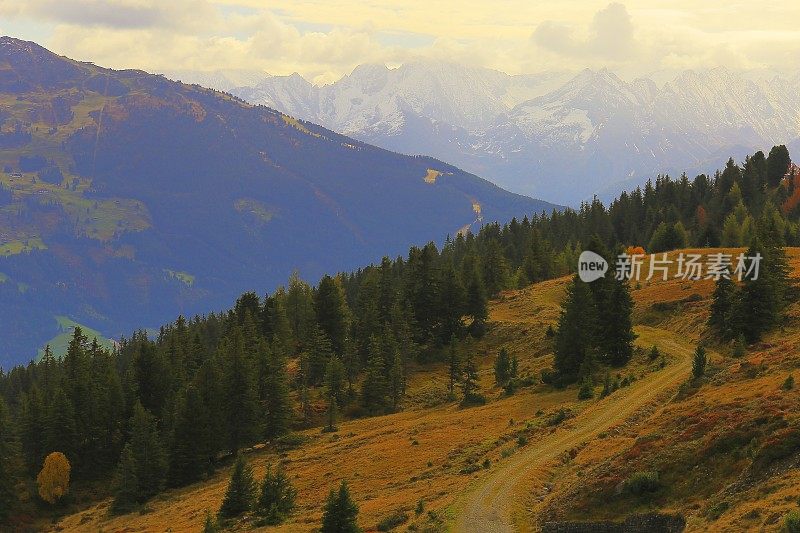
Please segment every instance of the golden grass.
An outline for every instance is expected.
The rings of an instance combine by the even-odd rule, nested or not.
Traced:
[[[318,527],[325,495],[343,479],[347,479],[360,508],[359,523],[368,530],[394,511],[408,512],[411,521],[428,522],[427,510],[434,511],[443,524],[452,523],[465,498],[497,477],[505,477],[537,455],[540,444],[556,455],[521,477],[514,511],[524,524],[539,520],[539,511],[549,516],[571,516],[571,509],[579,509],[582,517],[603,516],[604,507],[592,507],[579,488],[587,486],[587,476],[602,473],[605,479],[618,479],[656,453],[668,454],[694,433],[745,416],[790,406],[797,412],[799,393],[778,393],[780,383],[793,368],[800,368],[796,347],[800,333],[797,329],[772,335],[743,362],[712,353],[713,380],[684,401],[668,403],[670,392],[686,377],[692,347],[703,332],[702,324],[707,316],[711,282],[652,281],[635,290],[638,345],[646,349],[655,344],[663,348],[670,362],[662,372],[641,353],[622,373],[637,376],[637,381],[604,400],[577,402],[575,389],[556,390],[539,384],[507,397],[493,385],[492,366],[496,352],[502,347],[519,358],[522,374],[535,374],[552,363],[550,340],[544,335],[548,325],[556,323],[568,277],[504,293],[490,305],[490,330],[486,337],[465,346],[479,356],[481,388],[490,402],[482,407],[462,409],[452,402],[427,407],[429,400],[440,398],[446,386],[445,365],[440,363],[419,370],[410,377],[406,410],[396,414],[341,423],[336,434],[321,434],[318,429],[306,430],[307,443],[282,455],[270,449],[253,450],[248,456],[259,477],[268,463],[282,461],[298,490],[298,511],[279,531],[310,531]],[[107,500],[61,520],[54,528],[63,531],[198,531],[206,509],[216,512],[221,502],[229,473],[227,466],[206,482],[165,493],[147,505],[145,513],[110,518]],[[773,488],[755,487],[736,496],[736,510],[715,523],[734,529],[758,527],[772,515],[797,504],[799,474],[792,470],[770,479]],[[688,515],[691,531],[709,527],[697,509],[705,505],[705,496],[665,505]],[[550,416],[563,407],[575,415],[556,430],[547,424]],[[763,363],[767,370],[755,379],[746,378],[747,370]],[[679,302],[667,311],[655,313],[652,305],[663,301]],[[468,474],[460,473],[471,464],[481,465],[487,458],[490,466]],[[800,251],[793,249],[790,257],[797,276],[800,266]],[[427,512],[417,519],[413,510],[421,499]],[[760,520],[744,518],[755,507],[761,508]],[[516,439],[523,434],[530,444],[519,446]],[[658,447],[642,444],[647,435]],[[698,419],[696,424],[686,425],[686,416]],[[725,416],[714,416],[718,405]],[[536,509],[536,517],[525,509]]]

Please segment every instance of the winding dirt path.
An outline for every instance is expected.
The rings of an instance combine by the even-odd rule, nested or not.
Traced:
[[[663,352],[672,356],[672,361],[665,369],[652,373],[620,392],[595,402],[570,421],[569,427],[557,431],[526,447],[510,458],[488,477],[483,479],[455,505],[457,517],[452,530],[458,533],[501,533],[530,529],[528,525],[516,523],[515,517],[521,510],[528,489],[539,476],[546,475],[554,459],[580,444],[595,438],[601,433],[625,421],[641,408],[686,380],[691,370],[694,346],[674,333],[657,328],[639,327],[636,331],[644,345],[654,344]]]

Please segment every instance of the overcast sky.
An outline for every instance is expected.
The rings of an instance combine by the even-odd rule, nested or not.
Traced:
[[[513,74],[555,70],[608,67],[627,76],[648,74],[654,71],[723,66],[730,68],[766,68],[797,71],[800,66],[800,0],[701,2],[694,0],[646,0],[617,3],[587,0],[495,0],[491,1],[371,0],[295,0],[291,1],[219,0],[0,0],[0,33],[35,41],[58,53],[115,68],[140,68],[152,71],[233,68],[262,70],[276,75],[297,72],[317,83],[332,82],[362,63],[385,63],[391,66],[419,57],[446,59],[494,68]]]

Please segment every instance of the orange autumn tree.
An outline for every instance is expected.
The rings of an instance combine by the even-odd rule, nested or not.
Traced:
[[[46,457],[43,468],[37,477],[38,492],[41,498],[47,502],[53,504],[63,497],[68,491],[71,467],[69,462],[64,454],[60,452],[53,452]]]

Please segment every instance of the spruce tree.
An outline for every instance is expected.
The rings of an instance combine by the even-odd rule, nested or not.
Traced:
[[[307,355],[308,371],[308,380],[310,385],[318,386],[322,384],[325,376],[326,368],[334,353],[331,342],[327,335],[321,327],[315,325],[312,328]]]
[[[325,384],[328,396],[333,398],[340,404],[344,402],[345,398],[345,392],[346,371],[342,361],[337,355],[331,355],[327,363],[325,373]]]
[[[22,396],[19,416],[20,424],[20,438],[27,468],[30,473],[35,472],[40,466],[45,456],[46,439],[44,434],[46,425],[46,412],[39,388],[35,383],[28,393]]]
[[[111,508],[112,513],[117,514],[122,514],[127,513],[136,508],[140,499],[139,495],[140,493],[137,476],[137,464],[130,444],[127,444],[123,449],[117,469],[114,481],[114,498]]]
[[[135,462],[135,468],[138,491],[137,500],[143,502],[160,492],[164,488],[168,466],[167,457],[158,431],[156,418],[143,407],[138,401],[134,408],[134,412],[130,424],[130,446]]]
[[[497,386],[504,387],[506,386],[511,378],[511,360],[505,348],[502,348],[497,356],[494,367],[495,381]]]
[[[703,346],[697,346],[693,359],[692,374],[695,379],[699,378],[703,376],[705,372],[707,361],[707,357],[706,352]]]
[[[202,408],[201,412],[203,423],[209,430],[206,441],[203,443],[209,468],[209,473],[218,455],[229,443],[224,431],[227,425],[225,403],[225,387],[224,376],[221,370],[221,364],[217,355],[213,355],[203,362],[194,379],[194,383],[202,400]]]
[[[349,311],[342,286],[338,280],[326,275],[320,281],[314,299],[314,305],[318,324],[330,341],[333,350],[338,356],[342,355],[349,325]]]
[[[401,356],[399,350],[394,350],[393,354],[393,359],[389,368],[389,377],[388,381],[389,393],[392,411],[397,411],[400,409],[405,392],[406,385],[404,364]]]
[[[18,490],[16,486],[19,479],[19,471],[16,459],[18,450],[15,434],[13,430],[12,421],[4,400],[0,396],[0,524],[6,523],[12,510],[16,507]]]
[[[197,481],[209,470],[209,460],[206,443],[213,428],[208,428],[207,421],[203,415],[203,404],[201,396],[196,387],[190,385],[178,398],[170,449],[169,483],[173,486],[180,486]]]
[[[329,494],[325,505],[320,533],[357,533],[361,531],[357,524],[358,507],[351,497],[347,483],[343,479],[338,490],[332,489]]]
[[[600,352],[606,357],[608,363],[614,366],[621,366],[626,364],[631,358],[633,354],[633,342],[636,337],[633,331],[632,318],[633,302],[628,285],[625,281],[610,279],[609,285],[604,305],[596,307],[599,325],[598,332]]]
[[[370,343],[371,348],[364,379],[362,386],[361,397],[362,405],[367,412],[372,415],[381,414],[386,412],[388,405],[388,386],[386,378],[386,369],[382,352],[380,346],[380,339],[373,336]]]
[[[267,373],[264,379],[266,399],[265,404],[266,409],[265,432],[266,438],[270,440],[282,436],[289,432],[291,423],[292,409],[289,387],[289,379],[286,367],[285,357],[278,351],[268,352]]]
[[[71,463],[77,463],[77,456],[79,436],[75,420],[75,413],[73,405],[67,394],[62,388],[58,388],[47,410],[44,455],[56,451],[60,451],[65,454]]]
[[[454,337],[449,344],[448,355],[448,392],[451,397],[454,395],[455,387],[460,380],[462,364],[460,356],[457,350],[457,342]]]
[[[472,317],[473,324],[470,329],[474,337],[476,332],[482,331],[483,325],[488,317],[488,308],[486,292],[482,278],[477,266],[473,266],[469,271],[469,277],[467,283],[465,309],[466,314]]]
[[[576,274],[567,290],[567,294],[563,303],[557,331],[555,337],[555,351],[554,366],[559,375],[559,380],[563,383],[570,383],[576,381],[585,358],[592,350],[595,336],[596,324],[596,308],[588,285],[579,279]]]
[[[724,339],[728,339],[733,335],[733,331],[731,327],[731,322],[733,318],[731,314],[736,301],[736,287],[733,281],[729,278],[730,272],[725,276],[720,276],[715,283],[715,289],[713,293],[711,308],[708,324],[713,329]]]
[[[440,285],[438,321],[439,319],[438,339],[441,344],[445,344],[452,336],[461,336],[463,328],[462,318],[465,313],[465,301],[466,297],[465,290],[457,273],[452,263],[448,262],[442,269]]]
[[[244,345],[241,330],[235,328],[230,337],[224,342],[221,351],[225,360],[225,414],[228,425],[228,448],[233,454],[245,446],[252,444],[260,435],[259,426],[260,418],[259,413],[260,409],[255,384],[255,370],[250,359],[244,351]]]
[[[462,402],[466,404],[472,402],[478,398],[478,369],[471,351],[468,350],[464,359],[462,367],[462,371],[460,383],[463,396]]]
[[[253,506],[255,500],[257,487],[253,476],[252,467],[246,462],[240,453],[236,459],[223,502],[219,511],[220,518],[232,518],[248,512]]]
[[[295,506],[296,492],[282,467],[278,467],[273,470],[272,465],[268,465],[264,478],[261,484],[260,491],[255,510],[256,514],[262,517],[263,523],[267,525],[278,525],[284,522],[292,512]]]

